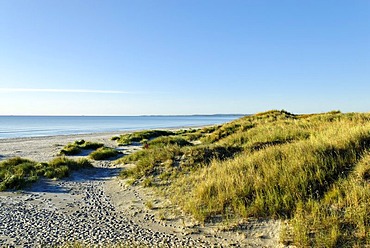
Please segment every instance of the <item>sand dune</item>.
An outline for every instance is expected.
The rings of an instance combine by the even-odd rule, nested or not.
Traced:
[[[139,186],[129,186],[124,180],[120,180],[116,176],[120,168],[113,166],[111,161],[94,162],[94,168],[81,170],[73,173],[68,179],[56,180],[43,179],[22,191],[0,192],[0,246],[6,246],[33,247],[37,245],[61,245],[67,242],[76,242],[95,245],[110,246],[114,244],[140,244],[151,247],[225,247],[233,245],[238,247],[276,247],[278,243],[278,237],[280,226],[280,221],[264,220],[249,220],[244,227],[230,231],[220,231],[220,228],[209,225],[203,226],[193,221],[191,217],[185,215],[167,200],[156,194],[150,189]],[[56,157],[62,147],[68,143],[80,139],[103,143],[107,146],[115,147],[125,153],[129,153],[141,148],[136,146],[118,148],[114,142],[109,139],[117,133],[104,133],[100,134],[75,135],[31,138],[5,139],[0,140],[0,160],[18,156],[38,161],[49,161]],[[148,202],[153,206],[148,208]]]

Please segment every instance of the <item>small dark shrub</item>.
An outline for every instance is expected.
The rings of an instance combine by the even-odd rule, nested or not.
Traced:
[[[75,141],[76,146],[77,145],[83,145],[85,142],[85,140],[81,139],[83,140]]]

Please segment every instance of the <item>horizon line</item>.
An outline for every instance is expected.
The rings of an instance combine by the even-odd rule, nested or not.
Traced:
[[[151,114],[131,115],[56,115],[38,114],[34,115],[20,114],[13,114],[15,115],[9,114],[0,114],[0,117],[164,117],[168,116],[166,117],[174,116],[172,117],[191,116],[242,116],[249,115],[251,114],[230,113],[217,113],[215,114]]]

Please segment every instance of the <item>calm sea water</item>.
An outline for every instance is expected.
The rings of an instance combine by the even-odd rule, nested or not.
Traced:
[[[197,115],[195,116],[108,116],[33,116],[0,116],[0,139],[7,138],[44,136],[91,133],[103,132],[126,131],[161,128],[173,128],[199,126],[217,124],[221,124],[241,117],[241,115]]]

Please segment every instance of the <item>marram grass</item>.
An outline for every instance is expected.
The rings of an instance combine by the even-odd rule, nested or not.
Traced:
[[[0,163],[0,191],[8,189],[19,189],[29,184],[37,181],[39,177],[56,178],[60,178],[67,177],[72,170],[77,170],[83,168],[88,168],[92,166],[88,160],[84,159],[80,159],[76,161],[63,157],[58,157],[47,163],[42,163],[29,160],[18,157],[14,157],[16,158],[11,158]]]
[[[89,156],[91,159],[98,160],[104,160],[113,158],[118,156],[119,154],[119,153],[116,149],[108,147],[100,147],[102,148],[98,148],[95,152],[94,150]]]
[[[100,143],[92,142],[83,140],[79,140],[72,143],[67,144],[65,147],[64,146],[60,153],[62,155],[77,155],[81,153],[83,149],[84,150],[95,150],[104,146],[104,144]]]
[[[354,113],[344,114],[336,110],[328,113],[304,115],[295,115],[288,112],[274,110],[246,117],[220,126],[178,134],[178,137],[193,142],[184,146],[168,143],[160,145],[161,140],[153,141],[156,145],[121,159],[120,163],[137,163],[135,168],[121,172],[123,176],[131,176],[137,180],[150,179],[152,187],[160,187],[175,202],[200,221],[206,222],[221,216],[227,219],[237,219],[251,216],[256,217],[288,219],[290,224],[289,232],[282,236],[286,237],[285,242],[294,244],[301,247],[353,247],[369,246],[370,241],[369,230],[369,199],[370,171],[369,167],[370,131],[370,114]]]

